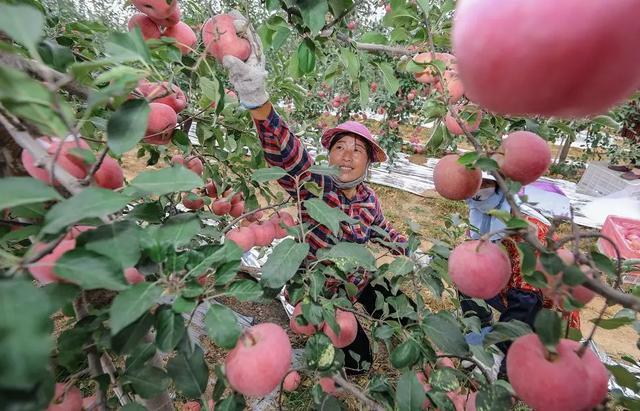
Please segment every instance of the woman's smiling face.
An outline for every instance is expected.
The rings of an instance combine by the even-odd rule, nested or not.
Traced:
[[[329,153],[329,164],[338,167],[340,171],[339,180],[343,182],[347,182],[355,180],[361,177],[365,172],[369,162],[367,144],[360,138],[352,134],[346,134],[337,137],[337,141],[332,146]]]

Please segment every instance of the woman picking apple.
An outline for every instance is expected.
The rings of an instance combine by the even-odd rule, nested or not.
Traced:
[[[237,12],[232,12],[237,33],[244,32],[251,46],[250,56],[244,61],[233,55],[224,55],[223,64],[229,71],[229,79],[237,93],[241,104],[251,112],[268,164],[286,169],[288,175],[278,180],[279,184],[296,199],[297,193],[293,176],[299,177],[301,186],[304,182],[314,182],[321,187],[323,200],[332,207],[340,209],[359,223],[353,224],[341,223],[341,231],[335,239],[329,229],[313,220],[303,207],[302,220],[313,228],[308,231],[305,241],[310,245],[309,259],[314,260],[317,250],[329,247],[340,241],[363,244],[371,240],[384,240],[397,243],[392,251],[397,254],[405,253],[406,237],[396,231],[384,216],[377,194],[364,183],[371,163],[386,161],[387,156],[366,127],[356,121],[348,121],[324,132],[321,141],[323,146],[329,150],[329,164],[339,168],[340,174],[336,177],[315,174],[307,171],[313,164],[313,160],[298,137],[294,134],[276,112],[270,102],[265,83],[267,75],[264,56],[259,38],[250,27],[246,19]],[[336,346],[345,350],[345,366],[349,372],[361,372],[361,365],[347,353],[351,351],[358,353],[361,362],[372,363],[372,356],[368,338],[360,324],[356,320],[357,330],[347,342],[340,338],[331,338]],[[366,273],[352,273],[347,280],[357,286],[359,291],[356,298],[372,316],[379,318],[383,313],[375,311],[375,291],[387,296],[392,295],[388,287],[370,285]],[[303,185],[299,192],[302,200],[314,197]],[[338,283],[326,285],[332,291],[337,291]],[[388,235],[382,236],[373,226],[378,227]]]

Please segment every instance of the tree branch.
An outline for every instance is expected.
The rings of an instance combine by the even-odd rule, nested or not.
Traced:
[[[360,401],[370,410],[381,411],[385,411],[384,407],[373,400],[364,394],[361,389],[348,381],[340,375],[336,374],[337,375],[332,376],[335,382],[339,384],[344,389],[352,394]]]
[[[30,74],[42,80],[51,79],[61,88],[75,96],[85,100],[90,96],[91,89],[80,84],[75,81],[69,76],[59,72],[45,65],[34,60],[27,59],[18,55],[10,53],[6,51],[0,51],[0,63]]]
[[[106,411],[106,393],[101,389],[100,385],[96,380],[103,372],[97,355],[95,346],[87,349],[87,358],[91,377],[95,380],[96,392],[96,407],[98,411]],[[80,321],[88,315],[84,301],[84,293],[73,302],[73,306],[77,321]]]
[[[52,168],[54,161],[47,152],[28,132],[19,130],[11,123],[7,117],[0,113],[0,123],[8,132],[14,141],[24,149],[28,150],[33,157],[35,164],[42,167],[48,171]],[[55,179],[71,194],[75,194],[81,191],[82,187],[79,181],[60,166],[56,171]]]
[[[389,46],[377,44],[369,43],[356,42],[343,33],[337,33],[337,39],[345,43],[352,44],[356,49],[365,51],[374,52],[381,52],[390,54],[395,56],[412,55],[416,53],[415,51],[404,47],[398,46]]]

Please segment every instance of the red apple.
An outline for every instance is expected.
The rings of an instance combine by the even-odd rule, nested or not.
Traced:
[[[226,238],[234,242],[245,252],[249,251],[255,244],[254,231],[247,227],[239,227],[231,230],[226,234]]]
[[[121,188],[124,184],[124,176],[123,171],[118,162],[114,159],[110,157],[105,157],[99,168],[96,171],[93,177],[97,185],[103,188],[114,190]]]
[[[534,133],[526,131],[517,131],[508,135],[503,141],[501,147],[504,155],[496,157],[500,166],[502,173],[513,180],[517,181],[524,185],[532,183],[546,172],[551,162],[551,151],[546,141]]]
[[[150,110],[147,129],[145,133],[144,141],[149,144],[164,145],[170,144],[172,135],[177,123],[177,115],[173,108],[166,104],[153,102],[149,104]]]
[[[128,23],[128,27],[129,31],[133,31],[134,28],[137,27],[141,30],[142,35],[145,40],[152,39],[159,39],[161,35],[160,29],[156,23],[150,18],[144,14],[136,14],[132,16]]]
[[[294,308],[294,310],[289,322],[290,328],[294,333],[299,334],[310,336],[316,333],[318,329],[322,328],[324,326],[324,322],[317,326],[317,327],[309,322],[307,325],[299,325],[296,318],[302,314],[302,310],[301,303],[298,303]]]
[[[448,273],[457,288],[463,293],[471,297],[487,299],[496,296],[507,284],[511,276],[511,266],[508,256],[498,245],[487,241],[474,240],[464,242],[453,250],[449,258]]]
[[[165,37],[170,37],[175,39],[178,47],[183,55],[187,54],[192,51],[192,49],[196,43],[197,39],[196,35],[192,29],[188,25],[183,22],[178,22],[177,24],[167,28],[162,35]]]
[[[533,3],[507,0],[460,1],[456,8],[452,38],[459,66],[459,71],[470,99],[485,109],[502,114],[517,115],[537,115],[563,117],[582,117],[604,113],[611,107],[631,96],[640,84],[640,55],[636,50],[640,32],[640,1],[596,1],[568,0],[560,2],[553,0],[537,0]]]
[[[178,5],[176,0],[132,0],[133,5],[140,11],[145,14],[151,18],[161,20],[166,18],[173,14]]]
[[[76,245],[76,240],[62,240],[50,253],[44,256],[37,261],[29,265],[28,269],[32,276],[42,284],[48,284],[54,282],[66,281],[54,274],[54,267],[59,258],[65,253],[74,249]],[[36,245],[36,250],[40,250],[46,245],[42,244],[43,245]]]
[[[202,29],[202,36],[207,52],[213,56],[219,61],[222,61],[225,55],[231,55],[241,60],[246,61],[251,53],[251,47],[248,40],[237,35],[233,16],[226,14],[222,14],[213,17],[205,22]]]
[[[296,390],[300,384],[301,380],[301,378],[300,374],[296,371],[292,371],[288,373],[284,379],[283,384],[283,389],[288,392],[292,392]]]
[[[458,162],[460,157],[456,154],[451,154],[441,158],[435,166],[433,176],[435,188],[438,193],[445,198],[452,200],[463,200],[471,197],[479,190],[482,180],[482,173],[480,169],[469,169]]]
[[[286,333],[280,326],[272,323],[262,323],[247,329],[240,337],[234,349],[230,351],[225,360],[225,372],[230,385],[236,391],[244,395],[256,397],[263,397],[275,389],[282,380],[290,368],[292,350],[290,342]]]
[[[56,383],[54,397],[47,409],[47,411],[82,411],[82,393],[77,387],[73,386],[66,388],[65,384],[60,383]]]
[[[326,322],[323,327],[323,331],[330,339],[335,347],[339,348],[343,348],[351,344],[355,339],[357,334],[358,324],[354,314],[350,312],[337,309],[336,312],[336,322],[338,323],[340,331],[337,335]]]
[[[601,377],[607,373],[603,365],[590,350],[586,350],[582,358],[576,354],[580,344],[570,340],[562,339],[556,347],[557,354],[550,355],[536,334],[527,334],[515,340],[510,347],[506,358],[509,381],[519,398],[532,408],[542,410],[556,411],[579,410],[590,409],[603,399],[606,394],[607,379]],[[589,367],[595,367],[596,370],[589,371]]]
[[[128,283],[132,285],[142,282],[145,280],[145,276],[140,273],[135,267],[129,267],[124,270],[124,275],[127,282]]]

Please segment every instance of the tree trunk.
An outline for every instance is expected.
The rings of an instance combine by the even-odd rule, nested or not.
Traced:
[[[571,136],[567,136],[566,140],[565,140],[560,152],[560,155],[558,160],[558,164],[561,164],[565,162],[568,156],[571,146],[572,143],[574,142],[575,138]]]

